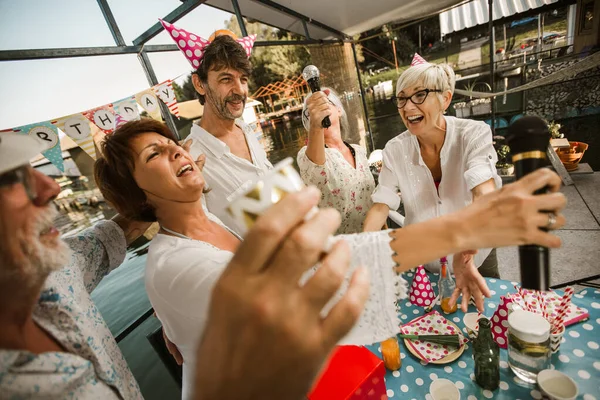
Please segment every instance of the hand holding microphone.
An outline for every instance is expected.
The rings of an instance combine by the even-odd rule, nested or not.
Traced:
[[[319,78],[320,74],[318,68],[313,65],[307,65],[304,69],[302,73],[303,77],[308,84],[310,88],[312,93],[319,92],[320,90],[320,82]],[[331,126],[331,122],[329,116],[327,116],[321,120],[321,126],[324,128],[328,128]]]
[[[507,141],[512,153],[512,160],[515,165],[516,178],[520,179],[532,172],[548,165],[546,154],[549,145],[550,135],[547,124],[541,118],[534,116],[525,116],[513,123],[509,128],[507,136]],[[550,271],[549,248],[535,245],[524,245],[519,247],[519,253],[522,287],[527,289],[540,290],[549,290],[550,282]],[[551,210],[547,210],[547,223],[543,230],[547,231],[556,227],[557,215]],[[549,188],[545,187],[535,192],[535,194],[547,193]]]

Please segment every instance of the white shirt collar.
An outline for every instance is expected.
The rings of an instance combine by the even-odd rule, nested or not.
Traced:
[[[191,129],[197,136],[197,137],[215,157],[220,159],[223,155],[230,152],[230,148],[222,141],[211,134],[199,125],[197,124],[193,124]],[[239,127],[242,131],[245,136],[247,131],[244,129],[243,122],[236,120],[235,125]]]
[[[451,146],[452,148],[451,142],[453,138],[455,125],[454,124],[454,119],[443,116],[446,122],[446,134],[445,138],[444,143],[440,152],[440,159],[442,163],[447,159]],[[422,158],[419,143],[417,137],[408,131],[411,138],[411,141],[416,151],[414,151],[412,160],[414,165],[425,165],[425,164]]]

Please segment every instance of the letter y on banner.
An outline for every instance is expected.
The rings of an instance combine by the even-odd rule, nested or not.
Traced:
[[[166,81],[152,87],[152,88],[156,94],[167,106],[172,114],[179,118],[179,114],[178,105],[174,90],[172,84],[171,79]]]

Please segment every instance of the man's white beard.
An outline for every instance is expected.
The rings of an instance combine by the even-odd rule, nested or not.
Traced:
[[[29,276],[39,278],[44,278],[52,272],[61,269],[67,265],[71,257],[71,250],[62,239],[58,239],[55,243],[54,247],[49,247],[40,240],[40,233],[41,233],[53,226],[54,221],[59,214],[54,205],[51,205],[46,212],[41,213],[31,227],[28,238],[26,234],[20,238],[21,246],[25,254],[26,258],[25,264],[21,268],[24,273]]]

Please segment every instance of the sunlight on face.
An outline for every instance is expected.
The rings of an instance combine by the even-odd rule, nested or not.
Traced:
[[[248,76],[245,74],[234,69],[227,68],[219,71],[211,70],[208,74],[208,83],[205,88],[207,101],[214,109],[218,116],[227,120],[234,120],[242,116],[247,99],[248,93]]]
[[[138,136],[131,141],[130,146],[134,153],[134,167],[133,176],[139,187],[146,193],[149,203],[158,208],[167,203],[178,202],[194,202],[200,200],[205,182],[201,172],[190,155],[180,146],[168,138],[152,131]]]
[[[440,92],[433,92],[438,88],[426,88],[419,82],[415,87],[405,89],[398,94],[398,98],[406,102],[403,108],[398,110],[405,125],[411,133],[417,136],[438,131],[443,122],[443,107],[440,103]]]

